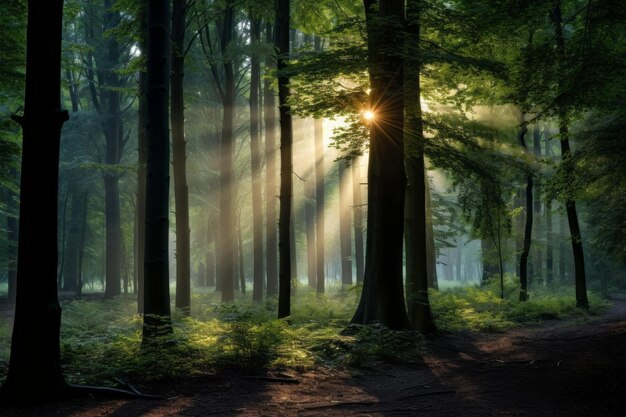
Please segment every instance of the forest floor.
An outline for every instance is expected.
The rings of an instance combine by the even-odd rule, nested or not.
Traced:
[[[549,321],[500,333],[452,332],[442,334],[426,342],[422,362],[409,364],[372,363],[363,368],[348,370],[318,368],[301,373],[270,371],[263,375],[248,375],[235,371],[191,379],[181,382],[140,387],[144,392],[163,395],[164,399],[137,399],[129,400],[89,398],[36,407],[0,409],[0,416],[71,416],[76,417],[99,416],[293,416],[471,416],[619,416],[626,417],[626,298],[620,297],[606,314],[586,320]]]

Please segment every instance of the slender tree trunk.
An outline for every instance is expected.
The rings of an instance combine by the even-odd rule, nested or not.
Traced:
[[[276,33],[275,42],[278,53],[277,65],[278,73],[278,86],[281,142],[280,198],[279,231],[279,299],[278,318],[290,316],[291,271],[290,236],[290,226],[293,188],[292,181],[293,164],[292,159],[292,143],[293,139],[291,109],[288,103],[290,93],[289,88],[289,76],[285,73],[289,59],[289,43],[290,7],[289,0],[278,0],[278,6],[276,16]]]
[[[436,269],[437,261],[437,252],[435,244],[432,210],[432,205],[429,180],[425,169],[424,177],[425,181],[426,201],[426,232],[427,270],[428,288],[438,289],[437,267]]]
[[[105,97],[104,104],[103,125],[106,142],[105,162],[110,168],[104,172],[105,208],[106,240],[106,275],[105,298],[111,298],[120,294],[121,287],[122,263],[122,250],[121,217],[119,183],[119,175],[114,169],[120,162],[123,142],[122,135],[121,105],[120,76],[116,71],[120,61],[120,46],[115,36],[107,36],[106,41],[106,66],[103,71],[104,88],[100,95]],[[108,31],[118,26],[120,19],[120,12],[113,9],[113,0],[104,0],[105,16],[105,26]]]
[[[404,162],[406,170],[407,182],[404,218],[406,254],[406,278],[408,315],[412,327],[422,333],[434,333],[436,329],[430,308],[428,292],[427,226],[426,221],[426,188],[423,123],[420,97],[421,93],[420,77],[421,58],[415,46],[419,44],[420,36],[420,26],[421,0],[408,0],[407,5],[407,37],[405,41],[404,76],[404,97],[405,115],[404,136]]]
[[[554,273],[554,246],[552,216],[552,201],[547,197],[545,210],[546,218],[546,285],[552,288]],[[545,152],[546,158],[551,158],[550,145],[551,135],[547,127],[544,125]]]
[[[531,239],[533,224],[533,179],[531,174],[527,174],[526,178],[527,182],[526,189],[526,205],[525,209],[526,215],[526,219],[524,233],[523,247],[520,256],[519,271],[520,269],[520,290],[519,301],[528,301],[528,258],[531,247]],[[526,125],[522,125],[519,129],[518,134],[518,140],[521,147],[527,152],[527,146],[525,140],[525,136],[527,133],[527,129]]]
[[[66,267],[64,268],[63,285],[63,290],[69,292],[78,293],[79,275],[79,265],[78,267],[81,238],[80,238],[83,233],[82,229],[84,222],[82,218],[83,206],[83,201],[86,196],[86,192],[74,192],[71,199],[71,206],[70,210],[71,216],[71,223],[69,227],[67,245],[66,249],[67,255]]]
[[[404,167],[403,121],[403,66],[402,51],[396,46],[402,44],[402,31],[398,30],[395,22],[402,22],[404,18],[404,2],[400,0],[380,0],[377,19],[374,9],[375,0],[364,0],[368,40],[368,57],[371,89],[370,105],[377,116],[370,126],[370,155],[368,171],[368,204],[366,254],[363,290],[358,308],[351,322],[361,324],[378,322],[392,329],[405,329],[410,327],[404,300],[402,265],[403,257],[404,207],[406,178]]]
[[[538,179],[534,185],[534,192],[535,196],[533,201],[535,214],[533,223],[535,240],[533,260],[534,266],[534,276],[531,278],[539,284],[543,282],[543,256],[542,247],[540,243],[540,236],[542,236],[542,216],[541,210],[542,206],[541,201],[541,183]],[[542,157],[541,146],[541,132],[539,125],[535,124],[533,128],[533,153],[535,157],[539,159]]]
[[[223,110],[222,135],[220,149],[220,234],[218,266],[218,271],[221,288],[222,302],[234,302],[235,262],[236,247],[235,232],[235,211],[234,190],[235,186],[234,169],[234,132],[235,80],[233,62],[227,58],[227,51],[232,40],[234,28],[234,11],[232,1],[228,0],[222,23],[222,31],[220,44],[222,55],[225,60],[223,64],[224,76],[224,94],[222,98]]]
[[[360,165],[361,158],[357,156],[354,159],[352,164],[353,210],[353,215],[355,251],[356,275],[356,282],[363,282],[364,255],[363,228],[362,192],[361,194],[361,172]]]
[[[190,315],[191,301],[191,284],[189,206],[189,192],[186,173],[186,149],[184,103],[184,61],[185,33],[187,5],[187,0],[174,0],[172,14],[172,59],[171,82],[171,115],[174,185],[176,229],[176,293],[175,302],[176,308],[180,310],[186,315]]]
[[[264,115],[265,135],[266,197],[266,269],[267,291],[267,296],[276,296],[278,292],[277,235],[276,198],[277,197],[276,174],[277,169],[276,164],[276,141],[275,98],[270,77],[265,77],[264,86]],[[266,43],[273,44],[273,36],[272,25],[268,23],[266,26]],[[274,58],[268,54],[265,64],[267,71],[274,67]]]
[[[60,255],[58,262],[57,285],[58,290],[61,291],[63,288],[63,282],[65,262],[66,252],[66,246],[67,238],[66,240],[67,230],[67,206],[70,195],[69,189],[71,185],[71,181],[67,188],[65,195],[63,199],[63,207],[60,220],[61,224],[61,228],[60,247],[59,249]]]
[[[586,288],[586,280],[583,249],[581,233],[578,220],[575,201],[570,198],[566,198],[565,204],[572,245],[572,249],[574,258],[574,266],[576,301],[577,307],[586,309],[589,307]],[[565,44],[562,27],[561,6],[561,0],[554,0],[554,6],[551,12],[551,17],[555,30],[555,41],[557,57],[557,68],[560,77],[559,84],[559,88],[562,92],[564,82],[562,74],[565,56]],[[571,156],[569,137],[568,119],[566,109],[560,106],[558,110],[560,139],[562,160],[566,167],[570,170],[567,174],[567,178],[572,178],[574,174],[572,166],[568,163]]]
[[[216,251],[215,247],[216,243],[215,234],[215,227],[212,214],[209,214],[207,221],[207,242],[206,265],[206,270],[205,285],[208,287],[212,287],[216,285],[215,266],[215,251]],[[211,246],[213,243],[213,250],[211,250]]]
[[[316,265],[316,248],[315,217],[316,208],[314,203],[315,199],[315,176],[314,167],[315,161],[312,161],[312,165],[306,178],[306,181],[304,185],[305,195],[304,203],[306,232],[307,260],[307,273],[308,285],[311,289],[316,287],[316,278],[317,274]]]
[[[137,274],[138,288],[137,292],[138,308],[138,313],[143,315],[144,291],[144,279],[145,239],[146,188],[147,142],[147,134],[146,130],[147,114],[146,75],[145,68],[142,68],[139,73],[138,92],[138,157],[137,184],[136,206],[135,229],[135,237],[137,250],[135,259]],[[139,43],[142,51],[146,51],[147,47],[146,40],[148,31],[147,24],[147,6],[148,0],[141,0],[139,4],[140,38]]]
[[[290,209],[289,234],[290,262],[290,275],[292,280],[298,280],[297,255],[296,232],[296,219],[298,214],[295,210],[294,200],[293,195],[293,185],[292,187],[291,210]]]
[[[168,245],[169,241],[169,186],[170,182],[169,171],[170,167],[169,136],[169,113],[168,109],[170,70],[170,0],[151,0],[148,4],[147,74],[147,166],[145,258],[145,284],[143,344],[152,344],[157,336],[171,332],[170,319],[169,263]]]
[[[349,197],[348,187],[352,185],[352,181],[350,177],[350,172],[346,162],[342,160],[339,163],[339,198],[340,242],[341,260],[342,286],[351,286],[353,281],[352,274],[352,257],[351,224]]]
[[[246,294],[246,285],[244,263],[243,240],[242,235],[241,224],[239,220],[237,230],[237,240],[238,258],[238,262],[239,284],[242,294]]]
[[[263,300],[264,280],[263,246],[263,224],[262,201],[261,156],[261,147],[259,134],[260,130],[259,115],[260,61],[258,53],[253,52],[251,56],[251,76],[249,106],[250,108],[250,136],[251,158],[252,204],[253,260],[253,292],[252,296],[253,300],[259,302]],[[254,46],[258,46],[260,39],[260,27],[261,23],[258,18],[251,18],[251,41]]]
[[[83,269],[85,249],[85,245],[87,234],[87,229],[88,225],[87,221],[88,205],[88,192],[85,192],[83,198],[83,203],[80,217],[82,222],[81,229],[81,233],[78,240],[79,244],[78,261],[78,282],[76,294],[77,296],[81,296],[82,294],[84,284],[83,273]]]
[[[68,119],[68,111],[61,111],[60,95],[61,85],[61,49],[63,0],[40,1],[28,0],[28,13],[25,108],[23,117],[13,116],[22,126],[23,133],[17,277],[17,289],[13,331],[11,341],[11,352],[7,376],[0,393],[0,399],[7,401],[32,402],[55,399],[67,395],[68,388],[62,373],[60,359],[60,339],[61,309],[58,302],[57,281],[58,244],[57,239],[57,209],[60,134],[63,123]]]
[[[314,126],[315,156],[316,198],[316,208],[317,212],[316,221],[316,245],[317,263],[316,268],[317,272],[316,283],[316,292],[320,294],[325,292],[325,271],[326,267],[325,262],[325,195],[324,158],[323,127],[323,119],[314,119]],[[316,52],[321,52],[322,48],[321,38],[315,35],[314,42],[314,47]]]

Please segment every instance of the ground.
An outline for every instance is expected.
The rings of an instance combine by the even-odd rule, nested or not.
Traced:
[[[553,321],[496,334],[461,332],[443,334],[427,342],[421,364],[371,364],[366,368],[348,371],[320,368],[302,373],[269,372],[265,375],[248,375],[232,372],[188,380],[176,385],[156,385],[141,387],[143,391],[163,395],[163,399],[112,400],[89,398],[36,407],[0,409],[0,415],[22,417],[70,416],[75,417],[102,416],[144,416],[149,417],[172,416],[408,416],[570,416],[626,416],[626,299],[617,299],[608,314],[585,321]]]

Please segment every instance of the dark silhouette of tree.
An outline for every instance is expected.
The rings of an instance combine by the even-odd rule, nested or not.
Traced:
[[[276,31],[275,42],[278,52],[277,64],[278,76],[278,85],[281,143],[280,153],[281,159],[280,184],[279,240],[279,301],[278,318],[290,316],[291,274],[290,231],[291,227],[292,189],[293,191],[292,176],[293,165],[292,147],[293,137],[291,112],[289,102],[289,77],[286,73],[289,57],[289,43],[290,7],[289,0],[278,0],[278,4],[276,16]]]
[[[151,0],[148,4],[148,22],[146,84],[147,104],[146,124],[147,142],[147,166],[145,260],[143,343],[151,344],[157,336],[171,331],[170,320],[169,268],[168,256],[169,230],[169,172],[170,166],[169,129],[170,45],[170,0]]]
[[[57,231],[57,211],[60,134],[63,124],[68,118],[68,112],[61,110],[60,94],[61,86],[61,46],[63,7],[63,0],[38,1],[30,0],[28,6],[26,84],[24,114],[13,118],[22,126],[23,133],[17,278],[16,306],[11,344],[11,353],[7,377],[0,395],[4,400],[19,401],[33,401],[57,399],[68,394],[68,387],[61,372],[60,353],[60,335],[61,313],[57,293],[57,270],[58,254]]]
[[[174,0],[172,14],[172,55],[171,90],[171,115],[174,185],[176,229],[176,287],[175,306],[185,314],[190,314],[191,298],[190,236],[189,213],[189,190],[186,172],[186,151],[184,101],[184,54],[187,4],[187,0]]]
[[[369,96],[371,109],[376,115],[370,126],[370,155],[368,171],[368,207],[365,267],[363,289],[357,310],[351,323],[364,324],[378,322],[392,329],[406,329],[410,327],[405,307],[402,270],[405,190],[406,176],[404,168],[403,133],[404,120],[403,89],[403,70],[402,44],[404,13],[404,0],[381,0],[378,4],[378,14],[375,10],[376,0],[364,0],[366,14],[368,53],[371,91]]]

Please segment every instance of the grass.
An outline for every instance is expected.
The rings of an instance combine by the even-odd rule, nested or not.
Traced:
[[[349,332],[344,332],[355,309],[360,292],[358,287],[319,296],[307,288],[299,288],[293,300],[290,321],[275,319],[276,299],[270,299],[261,304],[251,303],[247,297],[239,295],[235,304],[221,305],[217,294],[211,290],[193,294],[191,318],[173,314],[174,333],[159,347],[146,350],[141,347],[142,318],[136,314],[136,302],[130,297],[120,297],[114,300],[98,301],[73,300],[64,302],[61,334],[62,364],[69,381],[74,383],[115,385],[117,377],[135,382],[185,378],[190,376],[208,374],[235,367],[245,370],[257,371],[265,368],[303,370],[320,364],[334,367],[367,366],[378,361],[397,360],[408,362],[420,360],[422,337],[413,331],[395,332],[380,326],[349,326]],[[496,283],[483,288],[469,287],[430,292],[433,312],[440,330],[502,331],[521,324],[543,320],[585,316],[598,313],[608,308],[608,302],[590,295],[591,308],[588,313],[575,308],[573,296],[558,294],[531,294],[531,300],[525,303],[516,302],[516,284],[508,279],[505,300],[499,300]],[[0,375],[6,375],[9,352],[9,323],[0,319]]]

